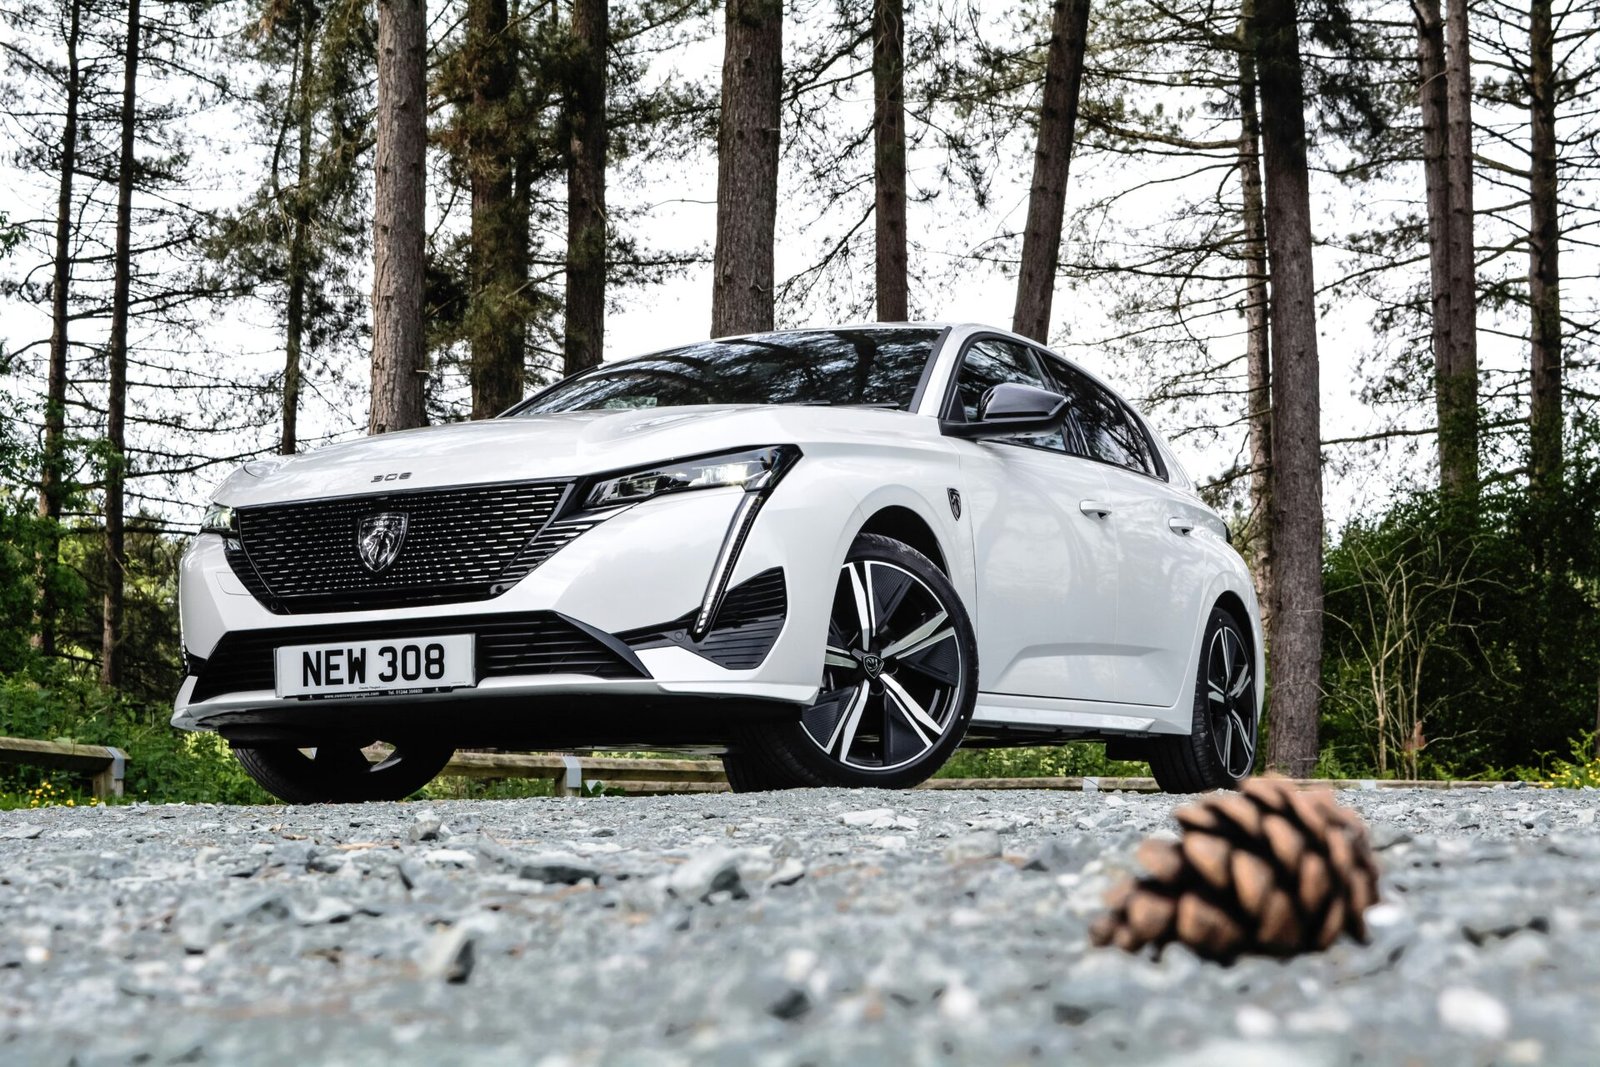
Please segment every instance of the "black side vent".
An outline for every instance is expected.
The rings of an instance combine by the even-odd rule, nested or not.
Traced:
[[[693,641],[688,632],[697,612],[693,610],[670,623],[627,632],[617,635],[635,650],[675,645],[686,648],[727,669],[738,670],[754,669],[763,662],[782,630],[787,614],[786,585],[782,568],[773,568],[756,575],[727,591],[710,633],[700,642]]]

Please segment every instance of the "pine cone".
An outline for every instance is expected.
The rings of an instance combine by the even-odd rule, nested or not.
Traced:
[[[1248,779],[1237,793],[1216,793],[1174,812],[1183,832],[1178,842],[1151,839],[1141,843],[1136,856],[1149,875],[1126,880],[1106,893],[1107,911],[1090,927],[1094,944],[1111,945],[1133,952],[1178,940],[1203,957],[1226,963],[1245,953],[1285,956],[1329,947],[1342,931],[1365,941],[1364,909],[1377,902],[1378,871],[1362,820],[1353,810],[1337,804],[1330,789],[1299,790],[1285,778]]]

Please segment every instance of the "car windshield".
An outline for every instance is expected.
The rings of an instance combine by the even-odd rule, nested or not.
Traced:
[[[601,366],[558,383],[513,412],[517,415],[593,410],[730,404],[864,405],[908,409],[942,330],[924,327],[863,328],[777,332],[703,343]]]

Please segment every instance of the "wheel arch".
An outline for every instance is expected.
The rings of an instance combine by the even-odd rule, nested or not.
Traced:
[[[920,514],[910,508],[900,505],[888,505],[874,512],[857,532],[857,536],[868,533],[882,535],[901,542],[923,554],[945,575],[949,576],[950,570],[945,551],[932,527]]]
[[[1223,591],[1216,599],[1213,607],[1225,609],[1241,623],[1244,637],[1247,643],[1249,652],[1253,658],[1258,651],[1256,647],[1255,628],[1252,624],[1252,615],[1241,597],[1234,590],[1229,589]]]

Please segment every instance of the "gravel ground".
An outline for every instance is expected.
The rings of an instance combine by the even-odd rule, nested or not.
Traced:
[[[760,796],[601,798],[290,808],[152,806],[0,812],[0,1060],[8,1064],[394,1062],[673,1065],[1128,1063],[1133,1064],[1593,1064],[1600,1060],[1600,792],[1493,791],[1343,793],[1372,822],[1385,874],[1385,902],[1369,914],[1373,941],[1287,962],[1248,960],[1224,969],[1173,948],[1156,960],[1087,947],[1086,926],[1143,835],[1171,829],[1172,798],[1107,793],[814,791]]]

